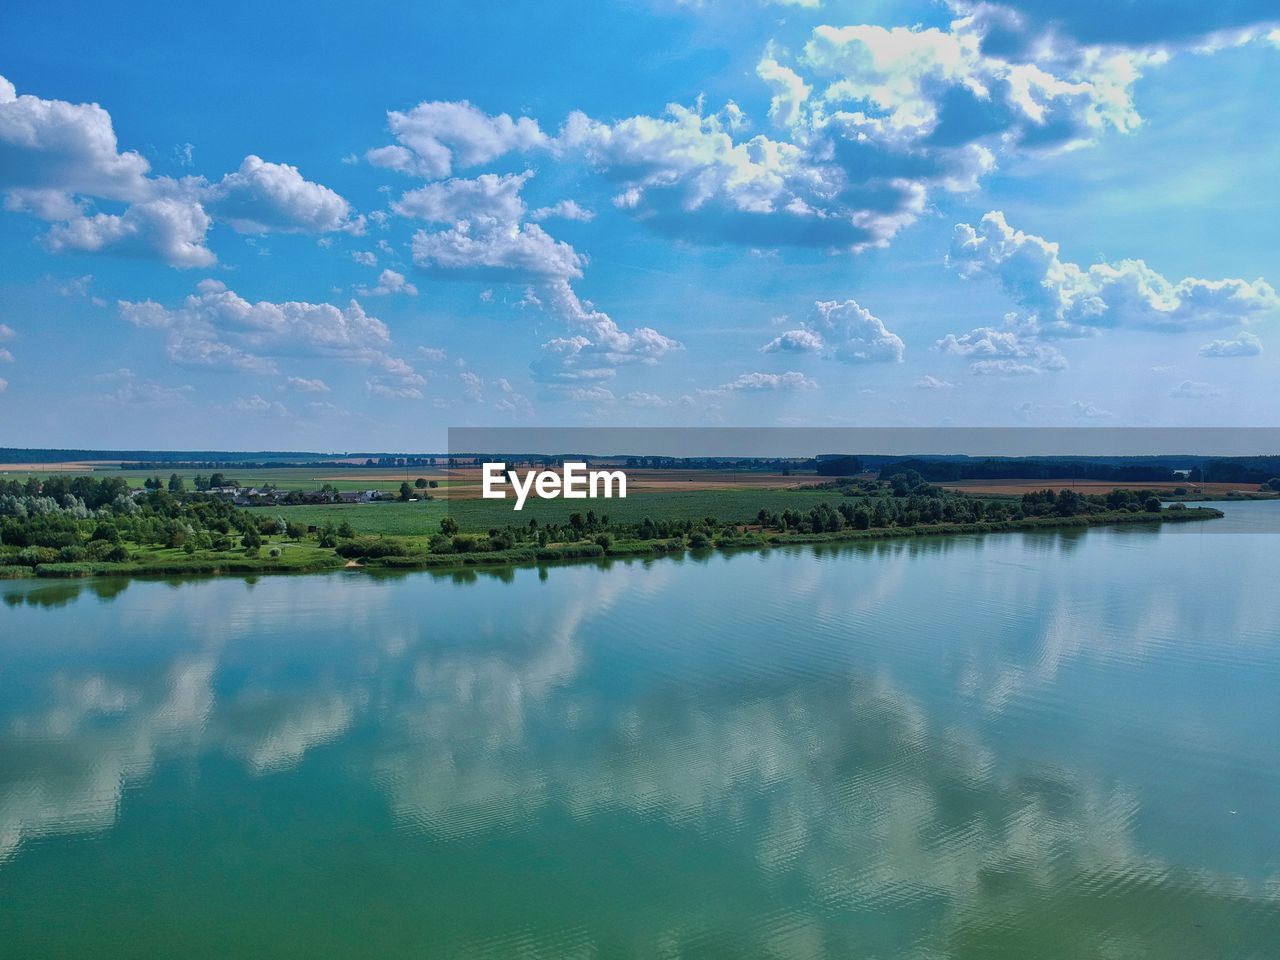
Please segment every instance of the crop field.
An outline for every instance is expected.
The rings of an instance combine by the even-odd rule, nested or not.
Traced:
[[[166,482],[174,471],[183,479],[188,490],[194,489],[193,476],[221,472],[228,478],[246,486],[272,486],[282,489],[315,490],[327,483],[339,490],[374,490],[397,491],[401,482],[412,482],[419,477],[438,481],[441,488],[448,486],[449,479],[442,469],[423,468],[419,470],[392,469],[324,467],[220,468],[216,470],[167,469],[153,470],[120,469],[116,464],[0,464],[0,478],[46,477],[54,475],[74,475],[117,476],[123,478],[133,487],[141,487],[146,479],[157,475]]]
[[[483,532],[492,528],[527,524],[532,517],[543,523],[566,523],[570,514],[591,510],[616,522],[642,521],[645,517],[671,519],[692,519],[710,516],[726,522],[752,521],[761,508],[779,512],[788,508],[806,511],[821,502],[839,502],[840,496],[829,491],[761,489],[639,493],[623,499],[569,500],[528,500],[522,512],[513,511],[514,500],[461,499],[448,502],[439,499],[412,503],[389,502],[341,505],[315,505],[260,508],[297,523],[320,526],[348,521],[358,533],[408,536],[438,533],[441,518],[451,515],[465,532]]]
[[[1231,493],[1258,492],[1258,483],[1193,483],[1189,481],[1128,481],[1124,482],[1064,479],[994,479],[990,480],[968,480],[938,483],[943,488],[960,492],[997,495],[1020,495],[1029,491],[1048,489],[1072,489],[1081,494],[1105,494],[1117,489],[1147,489],[1170,493],[1177,489],[1184,488],[1191,494],[1202,494],[1208,496],[1224,496]]]

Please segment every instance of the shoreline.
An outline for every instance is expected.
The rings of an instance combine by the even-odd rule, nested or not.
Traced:
[[[1225,517],[1221,511],[1211,507],[1194,507],[1183,510],[1154,513],[1113,512],[1088,516],[1028,518],[987,523],[948,523],[811,534],[753,534],[719,539],[704,547],[691,547],[684,539],[632,541],[620,540],[607,549],[595,543],[583,542],[544,547],[514,547],[508,550],[467,553],[424,554],[408,557],[385,557],[356,562],[335,554],[323,562],[291,564],[272,558],[242,557],[211,560],[200,559],[185,563],[47,563],[31,568],[0,565],[0,580],[43,579],[80,579],[96,577],[154,578],[299,574],[348,571],[428,571],[447,572],[479,568],[498,569],[557,563],[672,556],[716,550],[765,549],[795,545],[841,543],[973,534],[1046,531],[1149,524],[1201,522]]]

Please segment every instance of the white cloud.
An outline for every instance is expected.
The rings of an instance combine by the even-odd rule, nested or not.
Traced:
[[[289,376],[286,381],[287,388],[294,391],[308,393],[328,393],[330,389],[323,379],[311,379]]]
[[[670,402],[658,395],[641,391],[634,391],[624,395],[621,399],[623,403],[638,407],[651,407],[656,408],[669,406]]]
[[[110,114],[97,104],[74,104],[58,100],[47,100],[27,94],[18,96],[12,83],[0,76],[0,189],[33,193],[45,191],[64,196],[88,195],[121,201],[144,200],[152,194],[148,162],[135,151],[120,152]]]
[[[0,378],[0,393],[6,392],[8,387],[8,381],[3,378]]]
[[[1169,396],[1176,399],[1184,399],[1199,400],[1219,396],[1222,392],[1211,384],[1187,379],[1181,382],[1171,390]]]
[[[1199,356],[1217,358],[1258,356],[1263,352],[1263,347],[1260,339],[1255,335],[1246,331],[1242,331],[1233,339],[1217,339],[1203,345],[1199,350]]]
[[[529,214],[529,219],[535,221],[554,218],[583,222],[591,222],[595,216],[594,212],[584,208],[572,199],[566,199],[550,206],[537,208]]]
[[[848,363],[879,362],[902,362],[905,347],[903,341],[895,334],[887,330],[883,322],[853,300],[840,301],[818,301],[808,323],[809,328],[820,333],[836,360]]]
[[[761,348],[762,352],[770,353],[775,352],[786,352],[813,353],[820,352],[824,347],[824,341],[820,335],[810,330],[801,328],[786,331]]]
[[[149,164],[138,152],[120,152],[110,113],[96,104],[76,104],[17,94],[12,84],[0,76],[0,186],[7,210],[29,214],[54,224],[44,242],[54,252],[98,253],[157,259],[177,268],[206,267],[217,261],[204,242],[214,214],[241,232],[317,232],[334,230],[363,231],[363,219],[353,215],[349,203],[329,188],[304,180],[295,167],[267,162],[251,154],[237,171],[210,185],[201,177],[151,177]],[[95,210],[96,200],[128,204],[121,213]]]
[[[199,203],[178,197],[166,197],[132,204],[120,215],[102,213],[76,216],[62,224],[55,224],[45,238],[46,247],[55,252],[111,253],[124,256],[159,259],[172,266],[181,268],[206,267],[216,262],[216,257],[205,245],[205,236],[210,225],[210,219]]]
[[[824,353],[831,358],[848,363],[901,362],[906,348],[901,338],[887,329],[882,321],[852,299],[844,301],[816,301],[810,317],[799,328],[786,331],[761,348],[763,352]]]
[[[290,412],[286,406],[278,401],[270,400],[255,394],[250,396],[240,397],[233,400],[231,404],[232,409],[244,413],[281,418],[290,416]]]
[[[1071,402],[1070,409],[1075,416],[1082,419],[1108,419],[1115,415],[1111,412],[1100,408],[1090,402],[1077,400]]]
[[[1037,342],[1016,330],[1001,330],[990,327],[981,327],[962,335],[949,334],[936,342],[936,347],[945,353],[967,358],[973,373],[983,375],[1023,375],[1065,370],[1069,364],[1057,347]]]
[[[769,373],[759,372],[745,373],[718,388],[718,391],[733,392],[745,391],[749,392],[784,391],[802,389],[813,389],[817,387],[817,383],[800,372],[789,371],[784,373]]]
[[[15,360],[14,355],[8,349],[0,348],[0,362],[11,363]]]
[[[1034,376],[1044,372],[1042,368],[1031,364],[1009,359],[1000,359],[996,360],[981,360],[972,362],[969,368],[971,373],[978,376],[1007,377]]]
[[[205,207],[216,217],[242,233],[319,233],[335,231],[363,233],[364,219],[354,216],[350,203],[328,187],[306,180],[295,166],[265,161],[256,155],[249,155],[243,161],[239,169],[208,188],[204,196]]]
[[[371,267],[376,267],[378,263],[378,258],[372,251],[352,251],[351,256],[353,261],[361,265]]]
[[[404,294],[410,296],[417,296],[418,288],[412,283],[408,282],[404,275],[391,269],[383,269],[375,286],[371,288],[362,286],[357,289],[358,293],[365,296],[382,296],[396,294]]]
[[[522,275],[581,278],[584,261],[569,244],[555,240],[535,223],[475,223],[462,219],[447,230],[431,233],[420,230],[412,238],[412,254],[415,265],[429,272],[447,272],[469,277],[492,277],[512,273]]]
[[[589,386],[569,388],[566,393],[567,398],[575,402],[605,403],[610,404],[616,401],[615,395],[606,387],[597,384]]]
[[[613,376],[613,367],[629,364],[653,364],[668,353],[682,349],[682,344],[649,327],[637,328],[627,334],[603,311],[596,310],[592,304],[581,302],[566,279],[549,281],[545,286],[546,308],[563,319],[576,334],[570,337],[554,339],[543,345],[544,355],[532,365],[535,378],[546,382],[606,379]]]
[[[1252,282],[1239,279],[1206,280],[1189,277],[1173,283],[1138,259],[1094,264],[1084,268],[1060,258],[1058,244],[1010,228],[1001,212],[987,213],[978,225],[957,224],[947,262],[964,277],[991,275],[1014,301],[1029,312],[1024,323],[1042,336],[1070,336],[1098,328],[1124,326],[1164,331],[1219,327],[1249,322],[1280,310],[1280,299],[1273,288],[1261,278]]]
[[[164,385],[151,380],[139,379],[134,372],[126,368],[122,368],[97,379],[115,384],[115,388],[109,392],[98,397],[101,401],[128,406],[171,406],[190,403],[195,392],[194,387],[188,384],[173,386]]]
[[[345,308],[326,303],[247,301],[216,280],[204,280],[179,308],[168,308],[154,301],[118,302],[121,316],[138,327],[163,331],[167,337],[167,354],[174,362],[187,365],[224,366],[257,373],[274,372],[277,358],[312,357],[331,358],[381,369],[389,382],[417,387],[424,381],[405,361],[390,354],[391,336],[384,322],[368,314],[354,299]]]
[[[393,111],[388,112],[388,124],[398,143],[368,151],[366,158],[374,165],[428,178],[448,177],[455,167],[468,167],[489,162],[513,150],[525,150],[548,145],[548,138],[533,119],[523,118],[514,119],[508,114],[488,115],[468,102],[422,102],[407,112]]]
[[[446,350],[442,348],[419,346],[418,353],[430,362],[437,363],[444,361],[447,355]]]
[[[522,188],[532,176],[532,170],[519,174],[498,175],[484,174],[474,179],[453,179],[429,184],[406,193],[392,205],[392,209],[401,216],[439,223],[470,221],[512,223],[520,220],[525,212],[525,205],[520,195]]]
[[[17,336],[16,331],[11,327],[4,323],[0,323],[0,342],[7,341],[13,339]]]
[[[931,375],[927,375],[916,381],[915,386],[919,389],[929,390],[934,391],[954,388],[955,384],[945,380],[937,378]]]

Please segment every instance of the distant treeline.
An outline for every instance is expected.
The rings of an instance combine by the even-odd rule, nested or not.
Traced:
[[[1280,475],[1280,456],[1207,458],[1179,471],[1162,462],[1117,462],[1111,458],[1096,460],[1081,458],[1060,459],[1010,458],[975,460],[936,460],[912,458],[884,464],[879,471],[882,478],[913,471],[930,482],[952,482],[966,480],[1037,479],[1075,479],[1120,482],[1139,482],[1162,481],[1265,483]]]
[[[0,447],[0,463],[55,463],[75,461],[128,461],[146,470],[159,466],[170,469],[176,466],[206,469],[231,466],[240,468],[257,467],[342,466],[336,459],[361,460],[351,466],[385,465],[390,466],[424,465],[442,455],[416,455],[356,452],[343,454],[301,451],[198,451],[115,450],[20,448]]]

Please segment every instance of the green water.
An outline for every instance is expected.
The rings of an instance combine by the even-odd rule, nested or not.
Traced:
[[[1232,504],[1217,525],[938,539],[453,577],[345,573],[257,580],[14,582],[0,585],[0,958],[657,957],[1025,958],[1277,958],[1280,943],[1280,503]]]

